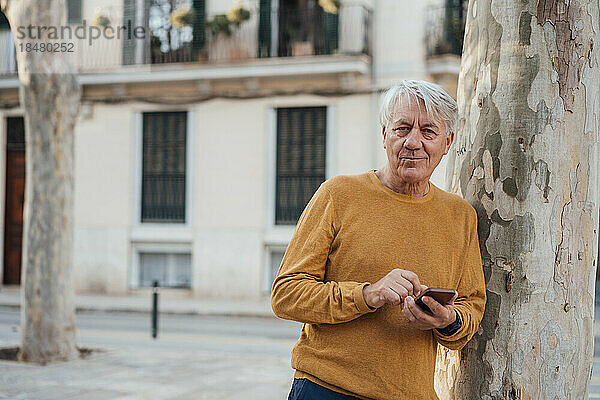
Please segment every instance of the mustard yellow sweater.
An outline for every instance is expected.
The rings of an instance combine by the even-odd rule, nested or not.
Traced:
[[[430,192],[421,198],[396,193],[382,184],[372,170],[364,174],[349,176],[337,176],[323,183],[302,213],[273,285],[271,300],[273,310],[278,317],[304,323],[298,342],[293,348],[291,362],[296,378],[305,378],[335,391],[366,399],[389,400],[437,400],[433,384],[437,342],[451,349],[461,349],[478,329],[485,305],[485,287],[477,233],[476,211],[459,196],[445,192],[430,183]],[[453,288],[460,294],[455,304],[463,322],[461,329],[451,336],[444,336],[435,330],[421,331],[409,326],[398,306],[387,305],[374,311],[367,306],[361,292],[365,285],[379,280],[394,268],[409,269],[418,275],[421,283],[430,287]]]

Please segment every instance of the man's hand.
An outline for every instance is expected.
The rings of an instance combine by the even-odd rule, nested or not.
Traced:
[[[425,312],[417,305],[412,297],[408,297],[404,303],[402,308],[402,312],[409,324],[420,330],[427,330],[436,328],[441,329],[446,327],[454,322],[457,318],[453,305],[458,295],[459,294],[455,294],[451,301],[445,306],[441,304],[429,296],[424,296],[423,301],[430,309],[432,313]]]
[[[368,285],[363,288],[363,296],[368,306],[372,308],[379,308],[386,304],[397,306],[403,303],[404,299],[410,296],[418,296],[422,290],[422,286],[419,281],[418,277],[414,272],[401,269],[394,269],[376,283]]]

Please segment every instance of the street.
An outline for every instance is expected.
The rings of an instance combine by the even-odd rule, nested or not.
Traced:
[[[106,400],[182,399],[273,400],[285,399],[289,390],[293,372],[290,366],[290,351],[298,336],[301,324],[268,318],[226,317],[207,317],[180,315],[162,315],[159,320],[159,335],[157,340],[152,340],[150,332],[150,315],[141,313],[77,313],[78,346],[100,350],[87,358],[67,363],[58,363],[43,367],[30,364],[0,361],[0,399],[18,400],[22,399],[49,400],[69,399]],[[0,309],[0,347],[17,346],[20,339],[19,325],[20,315],[17,310]],[[590,399],[600,398],[599,330],[596,328],[594,369],[590,386]]]
[[[284,399],[289,389],[293,372],[290,366],[290,351],[299,334],[300,324],[273,319],[259,318],[232,318],[164,315],[159,318],[159,339],[153,340],[150,335],[150,317],[146,314],[104,313],[85,313],[77,315],[78,346],[104,350],[93,354],[89,358],[68,363],[59,363],[44,367],[28,364],[0,361],[0,399],[124,399]],[[0,310],[0,347],[19,344],[19,312],[11,310]]]

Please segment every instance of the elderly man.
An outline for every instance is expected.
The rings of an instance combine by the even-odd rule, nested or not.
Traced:
[[[289,399],[320,400],[332,399],[423,400],[437,399],[433,385],[437,342],[451,349],[461,349],[478,329],[485,305],[485,287],[478,241],[476,212],[466,201],[433,185],[428,179],[453,142],[457,107],[455,101],[437,85],[422,81],[402,81],[383,95],[379,118],[388,162],[382,169],[351,176],[337,176],[323,183],[308,204],[300,218],[273,285],[271,304],[276,316],[304,323],[300,337],[292,352],[291,364],[296,371]],[[431,313],[423,311],[413,299],[427,287],[456,289],[458,296],[444,306],[430,297],[423,298]]]

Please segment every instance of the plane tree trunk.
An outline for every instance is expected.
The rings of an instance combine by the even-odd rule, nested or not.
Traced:
[[[449,160],[447,181],[451,191],[459,194],[477,209],[479,224],[478,230],[488,297],[484,318],[478,332],[460,355],[440,348],[436,376],[436,389],[442,399],[587,399],[593,352],[594,293],[598,234],[598,147],[600,70],[599,65],[599,0],[470,0],[458,91],[459,116],[457,138]]]
[[[19,38],[17,27],[58,27],[66,25],[66,9],[64,0],[0,0],[0,4],[10,23],[17,48],[18,71],[20,83],[20,103],[24,110],[26,147],[26,180],[24,210],[22,293],[22,336],[19,356],[21,360],[43,363],[76,358],[78,354],[76,343],[74,301],[72,278],[73,231],[73,199],[74,151],[73,132],[79,108],[80,88],[69,59],[69,54],[58,51],[40,51],[39,45],[58,41],[49,39],[47,30],[37,39]],[[22,51],[20,45],[38,44],[38,50]]]

